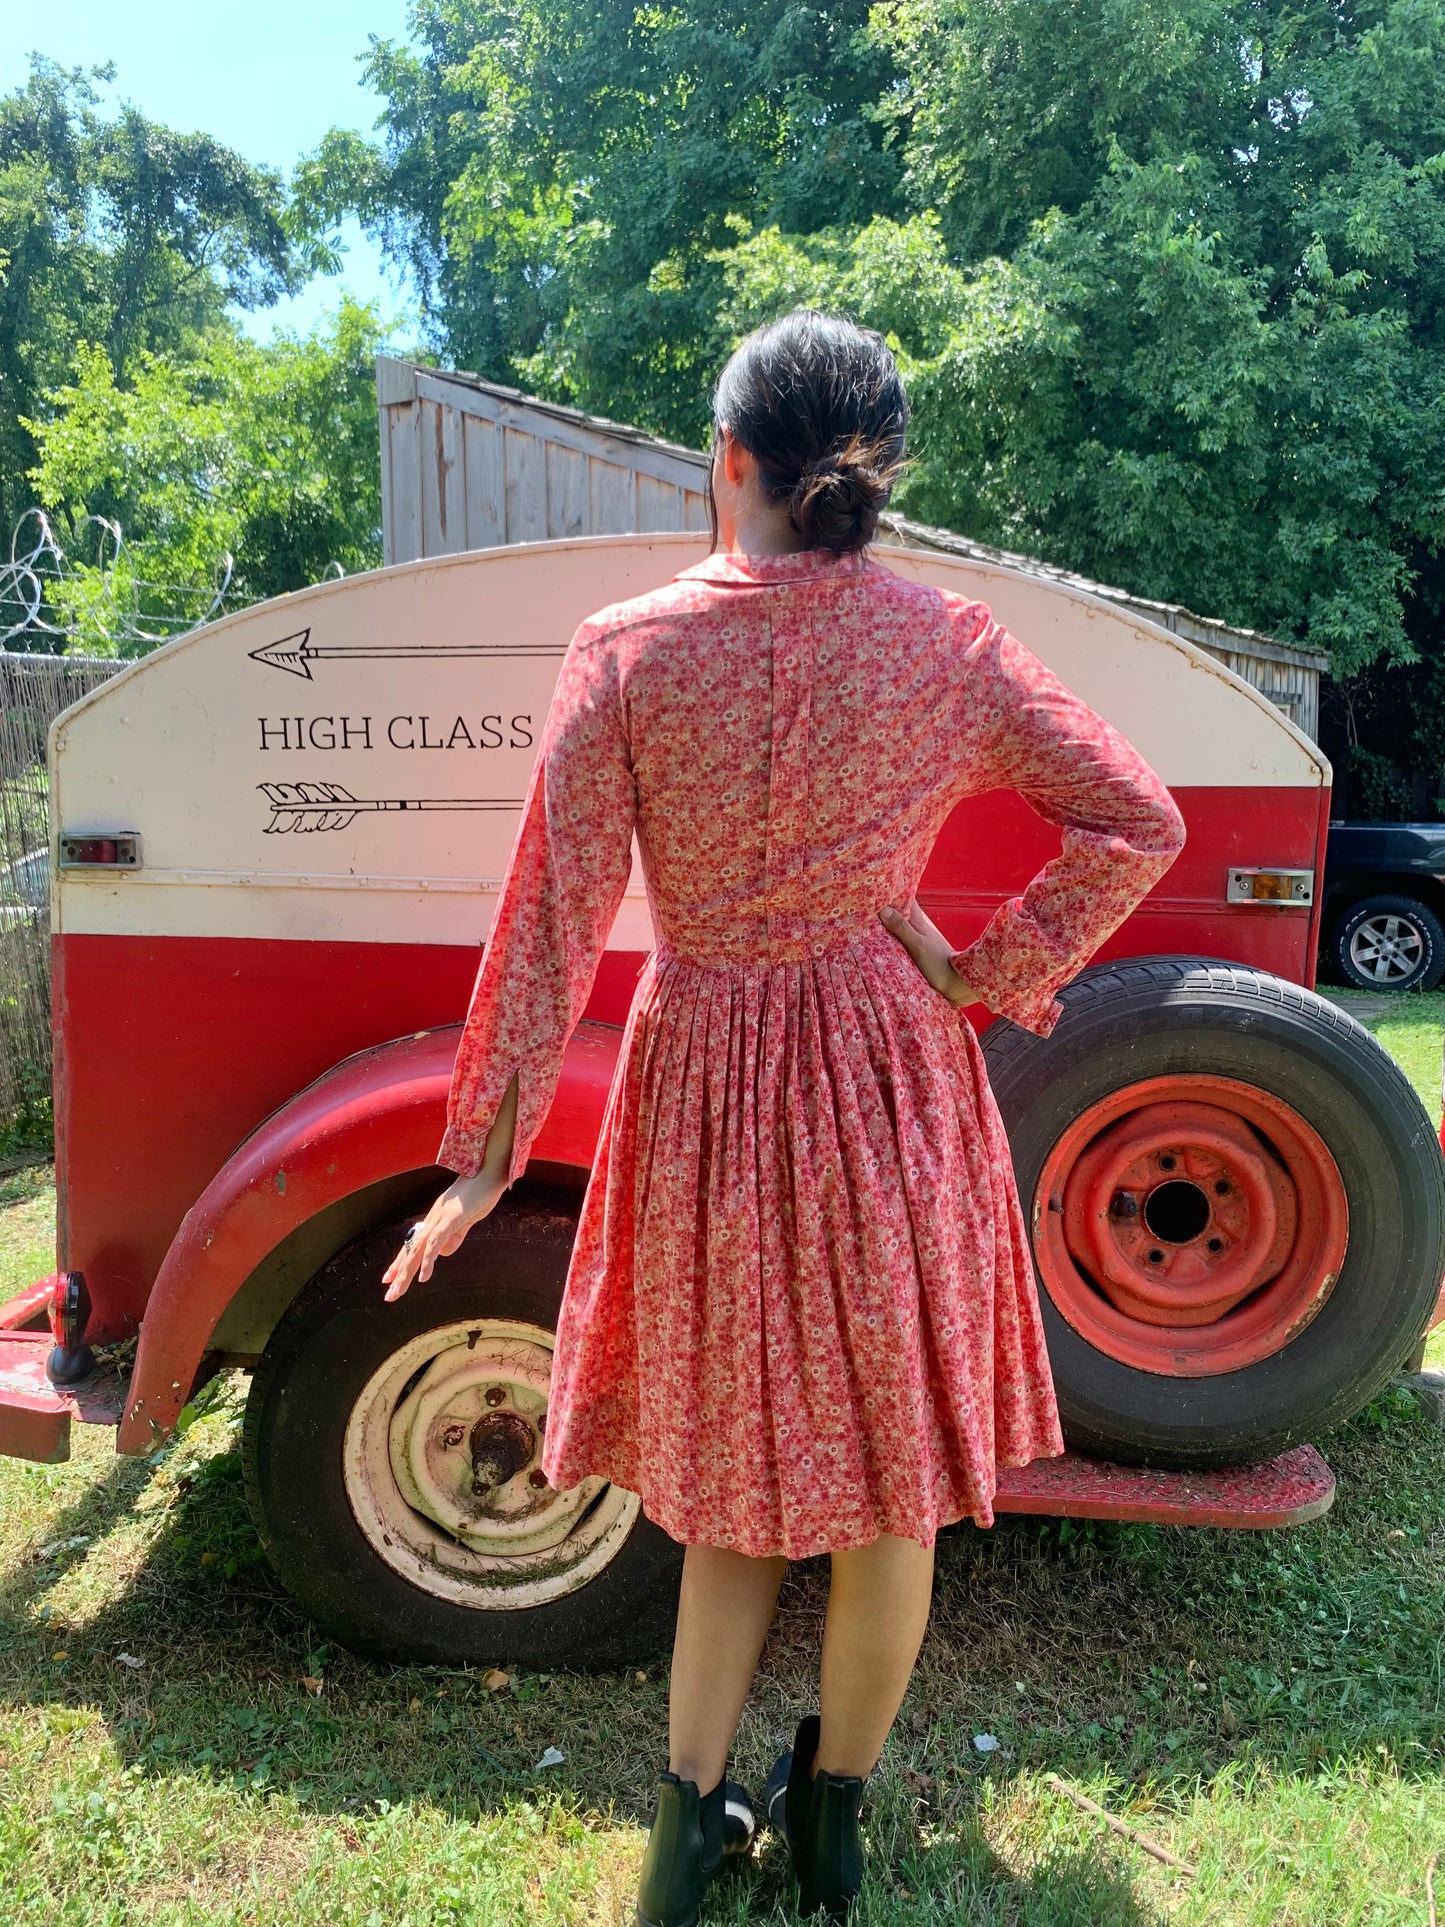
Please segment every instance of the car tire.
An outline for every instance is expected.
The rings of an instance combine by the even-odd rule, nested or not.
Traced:
[[[999,1021],[984,1036],[991,1083],[1006,1125],[1039,1276],[1041,1309],[1065,1436],[1071,1447],[1113,1460],[1180,1468],[1259,1462],[1350,1417],[1389,1381],[1424,1333],[1445,1269],[1445,1163],[1431,1123],[1407,1079],[1373,1037],[1347,1013],[1301,987],[1238,965],[1159,957],[1092,969],[1062,992],[1064,1015],[1046,1040]],[[1163,1190],[1136,1176],[1155,1154],[1175,1192],[1206,1188],[1189,1206],[1207,1214],[1216,1180],[1174,1143],[1190,1132],[1298,1197],[1291,1257],[1237,1302],[1207,1322],[1176,1328],[1134,1319],[1114,1277],[1134,1280],[1127,1263],[1187,1253],[1201,1273],[1247,1249],[1248,1222],[1216,1260],[1202,1216],[1129,1244]],[[1069,1187],[1104,1172],[1090,1217]],[[1073,1255],[1080,1242],[1103,1255],[1091,1268]]]
[[[683,1549],[642,1515],[636,1499],[611,1487],[553,1495],[538,1468],[549,1355],[576,1226],[569,1212],[512,1193],[433,1274],[394,1304],[384,1304],[380,1280],[409,1220],[372,1227],[328,1262],[285,1313],[255,1370],[245,1417],[243,1455],[248,1496],[264,1549],[291,1593],[324,1631],[355,1652],[390,1661],[584,1670],[612,1669],[663,1650],[673,1627]],[[470,1545],[451,1536],[452,1505],[481,1510]],[[486,1486],[477,1487],[479,1432],[483,1455],[503,1448],[504,1463],[486,1457]]]
[[[1354,988],[1371,991],[1433,990],[1445,974],[1445,928],[1433,910],[1417,899],[1399,895],[1375,895],[1351,906],[1332,927],[1328,957],[1340,981]]]

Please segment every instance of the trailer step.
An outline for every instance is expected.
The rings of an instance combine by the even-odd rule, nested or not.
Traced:
[[[46,1377],[45,1364],[54,1340],[48,1332],[0,1330],[0,1455],[47,1463],[63,1462],[70,1457],[70,1428],[73,1417],[87,1423],[113,1425],[119,1423],[128,1383],[113,1372],[99,1372],[77,1386],[54,1387]]]
[[[1112,1464],[1070,1452],[1023,1467],[999,1471],[995,1512],[1240,1529],[1260,1529],[1300,1524],[1323,1515],[1334,1502],[1335,1480],[1329,1467],[1315,1447],[1301,1444],[1267,1463],[1209,1471],[1166,1471]]]

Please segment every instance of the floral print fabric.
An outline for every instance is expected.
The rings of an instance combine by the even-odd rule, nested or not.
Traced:
[[[545,1114],[625,886],[637,833],[658,943],[639,984],[578,1233],[558,1334],[543,1469],[558,1488],[598,1474],[640,1494],[647,1514],[677,1539],[797,1558],[895,1533],[930,1545],[939,1526],[967,1515],[989,1524],[996,1469],[1062,1450],[1029,1253],[1005,1138],[972,1029],[877,922],[880,906],[909,904],[942,823],[964,795],[1011,786],[1063,831],[1063,850],[954,962],[996,1010],[1042,1033],[1055,1021],[1055,995],[1165,871],[1184,840],[1177,808],[1139,755],[994,621],[986,607],[901,578],[869,559],[812,552],[771,558],[713,556],[655,593],[602,612],[580,628],[564,663],[457,1059],[441,1163],[473,1173],[504,1090],[519,1078],[514,1179]]]

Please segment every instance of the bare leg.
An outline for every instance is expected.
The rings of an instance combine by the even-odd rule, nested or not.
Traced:
[[[757,1559],[714,1547],[689,1545],[686,1551],[670,1684],[670,1771],[707,1794],[723,1778],[727,1757],[773,1614],[786,1560]]]
[[[909,1683],[928,1620],[932,1589],[934,1552],[906,1539],[886,1534],[867,1546],[832,1553],[832,1579],[823,1640],[821,1672],[821,1731],[814,1769],[842,1776],[866,1776],[876,1763]]]

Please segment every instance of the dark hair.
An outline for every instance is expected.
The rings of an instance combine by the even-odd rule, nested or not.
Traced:
[[[855,552],[873,539],[881,512],[901,471],[909,409],[896,363],[882,336],[839,317],[803,307],[745,337],[724,368],[714,391],[714,422],[727,428],[758,464],[763,485],[772,500],[785,503],[805,548]]]

